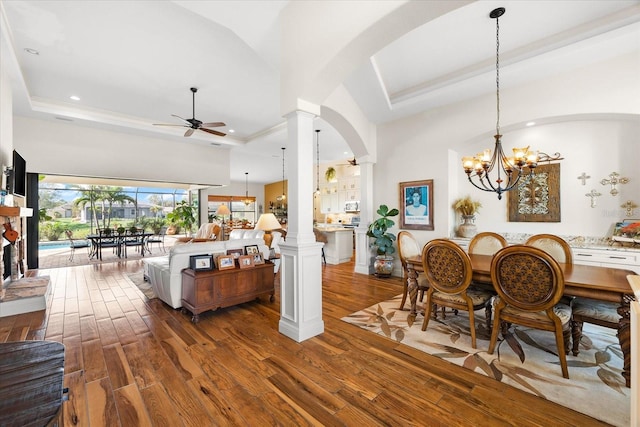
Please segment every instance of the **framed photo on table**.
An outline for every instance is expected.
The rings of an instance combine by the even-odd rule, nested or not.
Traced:
[[[258,265],[266,263],[265,262],[264,258],[262,253],[256,253],[258,254],[253,254],[253,259],[254,265]]]
[[[243,255],[238,258],[238,262],[240,269],[249,268],[254,266],[254,255]]]
[[[234,259],[238,259],[240,257],[238,256],[244,255],[244,250],[240,248],[238,249],[228,249],[227,251],[227,255],[231,255]]]
[[[434,189],[433,180],[424,180],[420,181],[399,182],[400,204],[400,228],[405,229],[428,230],[434,230],[433,199],[433,193]]]
[[[251,255],[259,253],[259,250],[258,245],[247,245],[249,246],[245,246],[245,254],[247,255]]]
[[[207,254],[197,255],[190,256],[190,268],[196,271],[202,271],[211,270],[214,268],[213,257]]]
[[[235,267],[235,261],[233,256],[231,255],[220,255],[217,260],[218,262],[218,270],[234,269]]]

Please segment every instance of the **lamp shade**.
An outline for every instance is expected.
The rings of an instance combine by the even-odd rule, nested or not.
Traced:
[[[216,215],[223,215],[221,216],[230,215],[230,213],[231,213],[229,209],[226,205],[220,205],[217,210],[216,213]]]
[[[265,213],[260,216],[256,225],[255,224],[255,229],[267,231],[283,228],[273,213]]]

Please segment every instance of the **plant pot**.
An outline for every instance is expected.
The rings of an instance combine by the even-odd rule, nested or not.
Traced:
[[[474,222],[476,216],[472,215],[462,215],[462,220],[463,220],[462,224],[458,227],[457,233],[459,237],[470,238],[474,237],[477,233],[477,228]]]
[[[390,277],[393,270],[393,257],[386,255],[379,255],[375,257],[374,265],[374,269],[376,277]]]

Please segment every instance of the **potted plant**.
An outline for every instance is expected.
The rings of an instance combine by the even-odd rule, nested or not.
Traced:
[[[336,172],[335,168],[331,167],[328,167],[325,173],[325,178],[327,182],[331,182],[335,180],[336,178]]]
[[[177,203],[175,209],[171,212],[167,214],[167,219],[173,224],[183,229],[187,238],[191,230],[193,225],[196,221],[195,215],[196,207],[192,206],[186,201],[182,201]]]
[[[454,210],[460,214],[463,222],[458,228],[457,233],[459,237],[470,238],[477,234],[477,228],[474,222],[476,214],[482,206],[480,202],[474,200],[469,196],[456,200],[453,205]]]
[[[370,248],[375,248],[377,255],[374,264],[374,268],[376,276],[381,277],[389,277],[393,269],[393,258],[391,255],[396,252],[393,244],[397,237],[392,233],[388,232],[389,228],[395,225],[395,222],[389,218],[400,214],[397,208],[390,209],[384,204],[378,208],[377,213],[380,217],[371,223],[368,228],[367,235],[373,239],[370,244]]]

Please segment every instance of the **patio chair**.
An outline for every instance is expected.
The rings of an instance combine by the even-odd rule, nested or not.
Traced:
[[[165,243],[165,237],[167,232],[168,226],[162,226],[157,234],[150,236],[147,242],[149,248],[149,252],[151,252],[151,245],[154,243],[161,249],[164,254],[166,252]]]
[[[85,240],[77,240],[73,239],[73,234],[71,230],[66,230],[65,233],[70,243],[70,251],[69,262],[73,262],[75,251],[76,249],[89,248],[91,244]]]

